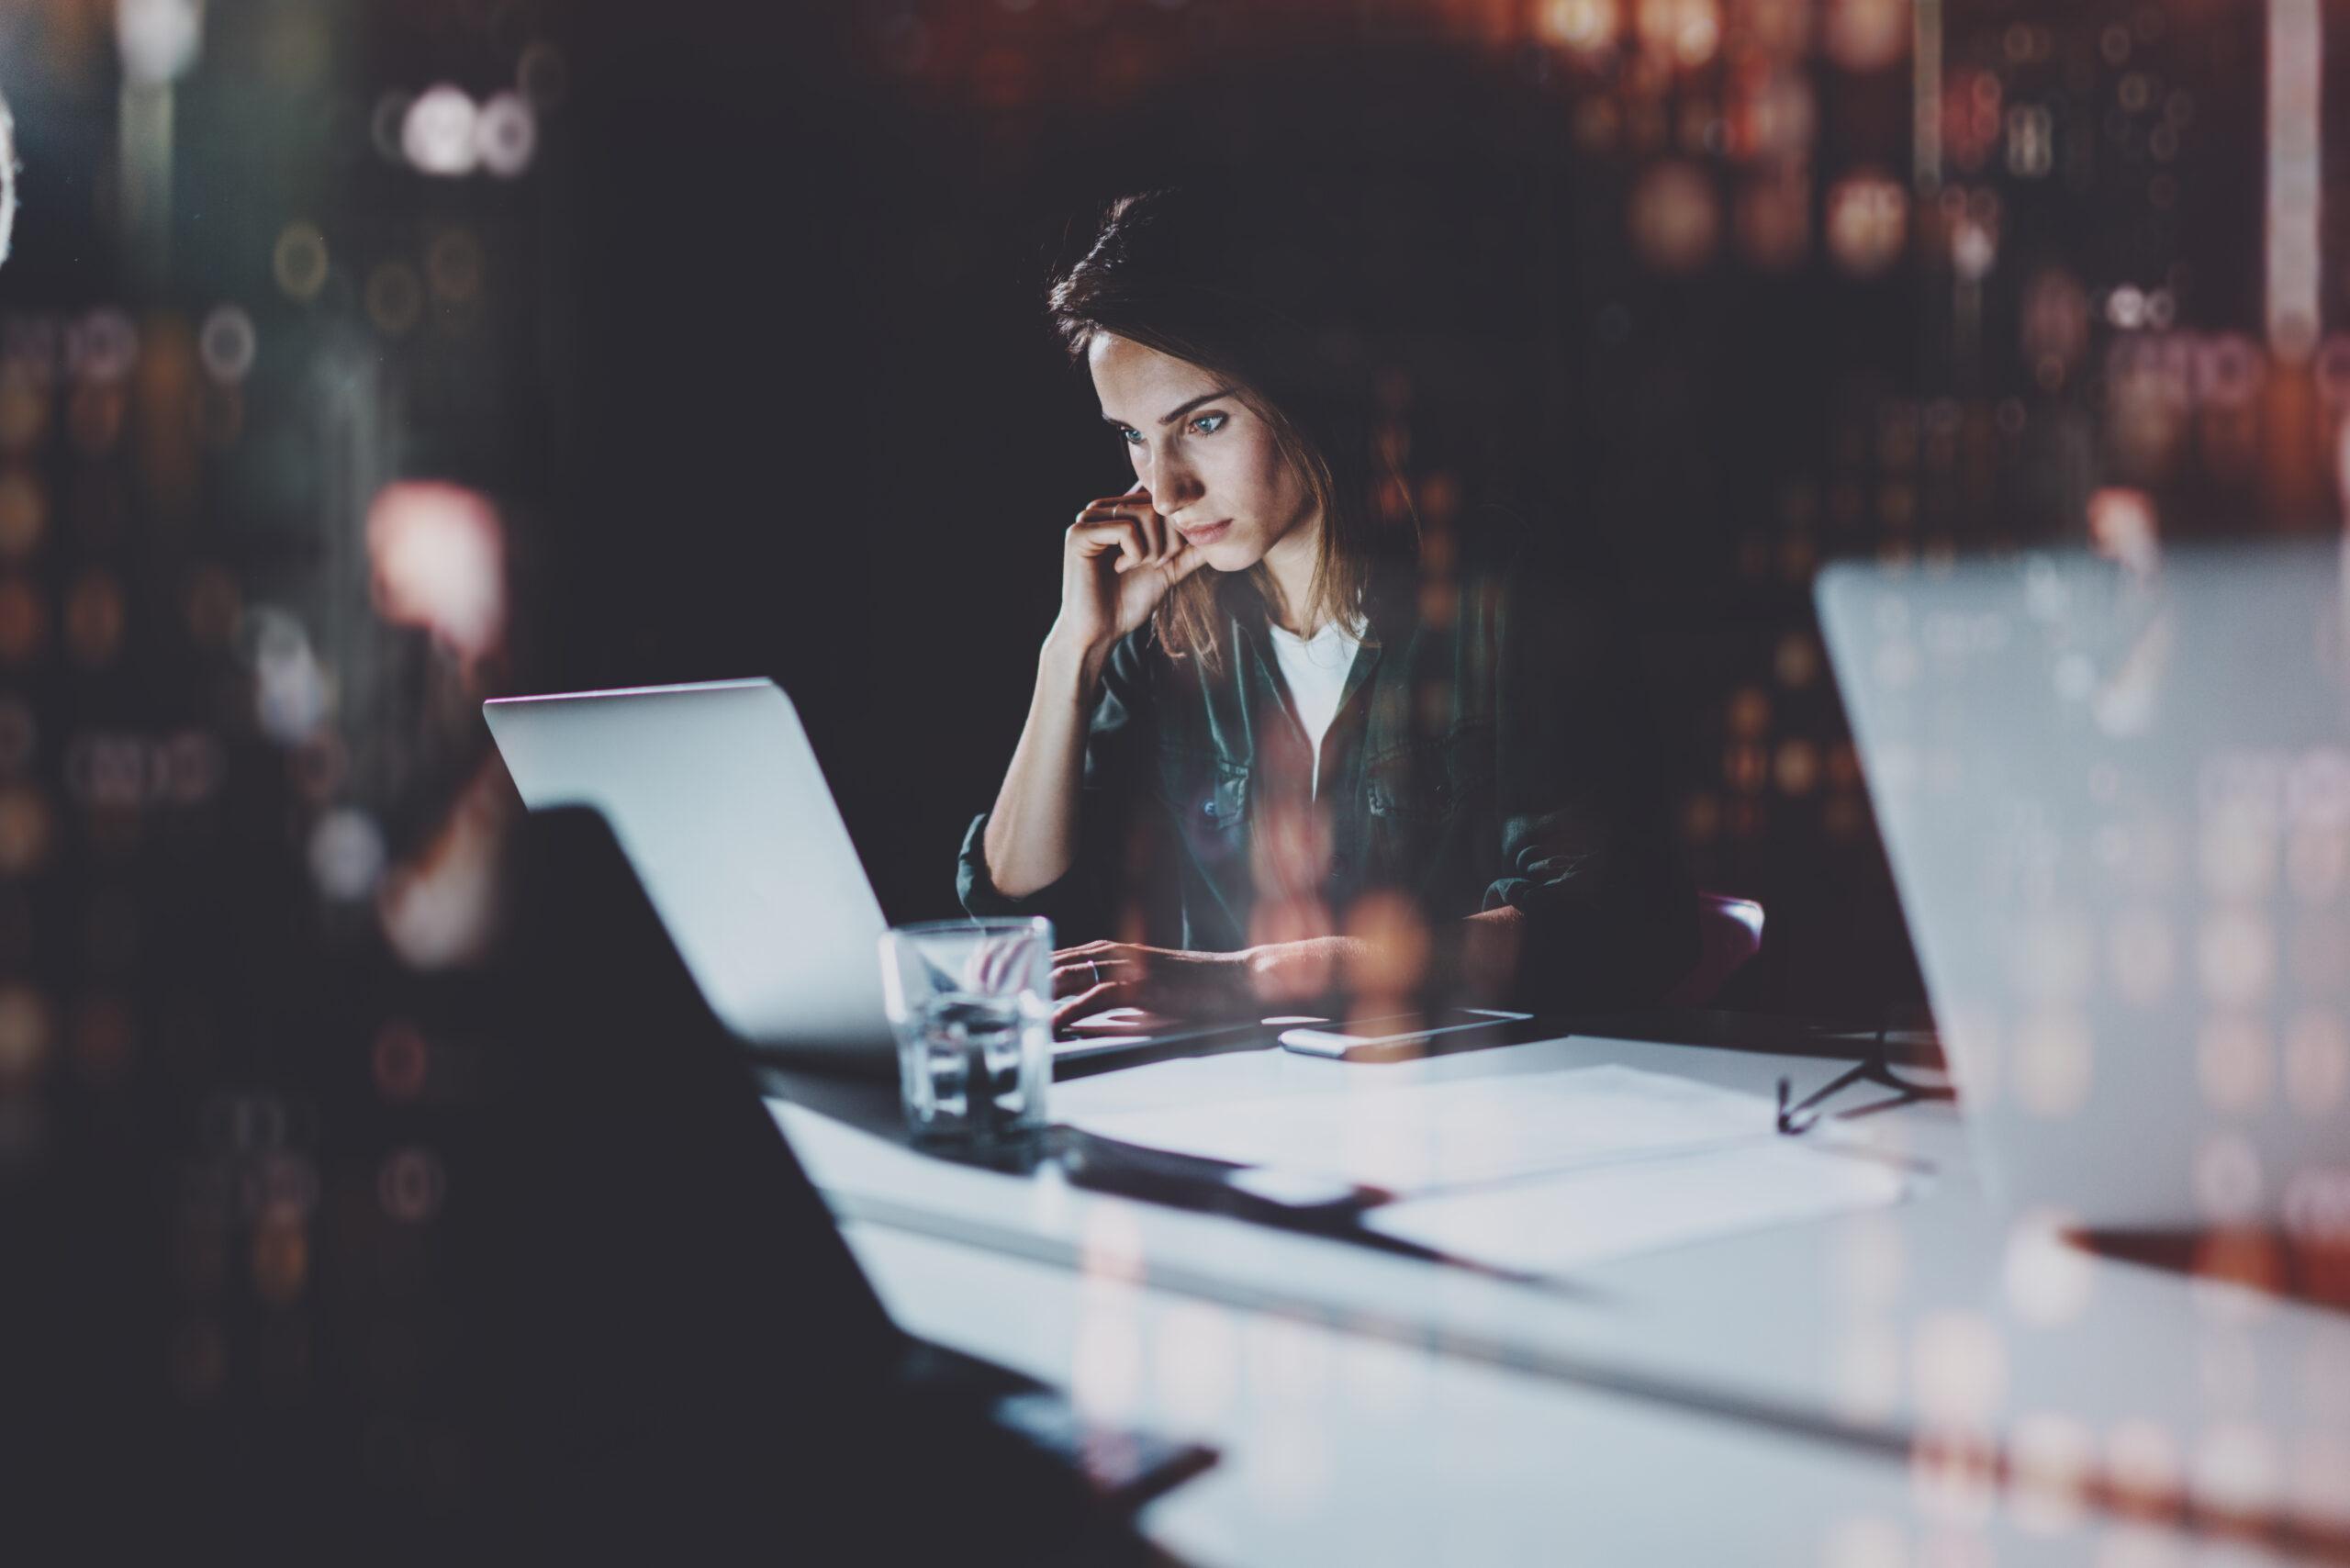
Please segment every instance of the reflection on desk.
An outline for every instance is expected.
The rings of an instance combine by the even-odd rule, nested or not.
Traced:
[[[1520,1282],[1331,1239],[1073,1188],[1050,1163],[1026,1176],[954,1166],[789,1102],[775,1108],[893,1305],[918,1330],[1069,1383],[1097,1413],[1194,1430],[1227,1451],[1225,1473],[1150,1516],[1155,1535],[1214,1561],[1555,1561],[1563,1540],[1595,1561],[2184,1561],[2196,1529],[2231,1532],[2231,1562],[2350,1545],[2350,1320],[2314,1305],[2138,1266],[2069,1244],[2057,1216],[2006,1217],[1982,1203],[1953,1108],[1920,1103],[1867,1119],[1876,1149],[1935,1167],[1939,1179],[1912,1201],[1595,1262],[1555,1282]],[[1798,1098],[1837,1076],[1852,1056],[1575,1036],[1374,1069],[1399,1084],[1514,1080],[1601,1064],[1628,1067],[1762,1098],[1785,1075]],[[1139,1071],[1098,1079],[1102,1108],[1180,1110]]]

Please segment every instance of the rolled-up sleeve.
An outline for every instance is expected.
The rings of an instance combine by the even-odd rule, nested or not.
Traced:
[[[1556,574],[1519,567],[1506,577],[1496,629],[1497,780],[1502,827],[1498,870],[1483,892],[1483,909],[1517,908],[1527,920],[1515,990],[1521,1002],[1547,1010],[1653,1004],[1694,963],[1697,951],[1694,900],[1671,834],[1661,764],[1649,715],[1649,693],[1636,641],[1598,598]]]
[[[985,858],[984,840],[990,812],[976,815],[966,833],[957,860],[957,895],[965,910],[975,917],[1042,915],[1053,921],[1058,943],[1069,945],[1111,935],[1120,897],[1119,876],[1128,857],[1124,853],[1142,750],[1151,720],[1147,661],[1154,644],[1147,626],[1115,644],[1103,667],[1100,690],[1086,733],[1076,858],[1059,879],[1030,893],[1015,897],[997,889]]]

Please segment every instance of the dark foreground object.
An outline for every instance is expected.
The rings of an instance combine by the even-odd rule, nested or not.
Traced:
[[[524,831],[513,1004],[501,1030],[509,1052],[510,1126],[499,1143],[492,1193],[472,1238],[491,1314],[483,1370],[494,1463],[480,1494],[485,1534],[541,1553],[552,1542],[608,1551],[720,1545],[796,1560],[1078,1562],[1162,1562],[1124,1523],[1128,1508],[1211,1462],[1208,1453],[1139,1439],[1108,1442],[1069,1427],[1054,1396],[1014,1374],[917,1342],[893,1326],[755,1091],[740,1046],[710,1014],[599,816],[585,810],[534,814]],[[1088,1437],[1087,1451],[1113,1462],[1089,1474],[1063,1456]]]

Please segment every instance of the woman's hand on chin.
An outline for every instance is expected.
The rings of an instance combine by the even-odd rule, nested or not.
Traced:
[[[1258,977],[1264,966],[1261,949],[1224,952],[1192,951],[1099,940],[1054,953],[1055,1027],[1112,1009],[1133,1006],[1188,1021],[1254,1016],[1259,1002]]]

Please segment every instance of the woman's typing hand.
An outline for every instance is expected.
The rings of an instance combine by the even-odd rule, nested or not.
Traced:
[[[1258,1002],[1251,974],[1252,952],[1199,952],[1098,940],[1054,953],[1052,975],[1056,1028],[1111,1009],[1134,1007],[1191,1022],[1249,1016]]]
[[[1364,944],[1354,938],[1324,936],[1259,946],[1233,952],[1191,951],[1101,940],[1055,951],[1052,960],[1056,1028],[1111,1009],[1135,1007],[1188,1023],[1248,1018],[1292,1008],[1326,993],[1335,977],[1364,956]]]

